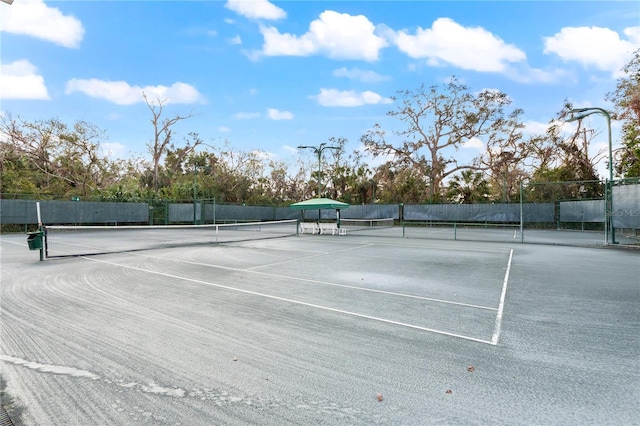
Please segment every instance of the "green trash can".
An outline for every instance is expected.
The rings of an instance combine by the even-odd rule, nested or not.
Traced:
[[[41,231],[37,231],[35,232],[31,232],[26,235],[28,235],[27,240],[28,246],[30,250],[39,250],[43,249],[43,237],[44,233]]]

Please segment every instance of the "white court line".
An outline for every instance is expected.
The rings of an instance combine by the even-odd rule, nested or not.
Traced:
[[[501,330],[501,326],[504,306],[509,276],[512,260],[513,253],[513,249],[511,249],[510,252],[502,289],[495,325],[495,329],[492,337],[491,344],[497,345]]]
[[[197,283],[224,289],[286,302],[328,311],[356,317],[409,328],[462,339],[482,343],[495,345],[492,342],[467,336],[451,333],[429,328],[372,316],[357,313],[296,300],[233,287],[200,280],[175,275],[116,263],[83,256],[80,258],[96,262],[110,265],[139,271],[175,279]]]
[[[312,255],[305,256],[293,259],[289,259],[264,265],[260,265],[244,269],[241,271],[247,271],[252,272],[256,269],[268,267],[280,264],[288,263],[300,260],[330,255],[337,253],[354,250],[356,249],[368,247],[373,245],[371,242],[370,244],[360,245],[355,247],[351,247],[344,249],[330,252],[322,253],[316,253]],[[228,269],[233,269],[232,267]]]
[[[5,243],[17,245],[25,247],[29,246],[28,245],[24,243],[20,243],[11,241],[7,241],[6,239],[0,239],[0,241]]]
[[[271,273],[256,271],[251,268],[244,269],[183,260],[162,258],[165,260],[193,265],[215,268],[239,272],[246,272],[271,277],[288,279],[298,281],[350,289],[394,296],[426,301],[459,306],[493,311],[497,311],[497,308],[452,301],[421,296],[362,287],[336,283],[312,279],[303,278]],[[296,260],[310,258],[307,256],[301,258],[274,263],[267,265],[262,265],[262,267],[291,262]],[[158,257],[138,254],[132,254],[138,256],[156,259]],[[342,252],[347,250],[339,250],[339,251],[321,254],[325,256],[334,254],[338,252]]]
[[[495,253],[500,253],[503,251],[499,249],[474,247],[469,248],[455,247],[443,247],[441,243],[457,243],[460,241],[450,240],[422,240],[425,244],[413,244],[408,242],[394,243],[387,241],[382,242],[380,241],[371,242],[371,245],[380,246],[416,248],[425,249],[436,249],[440,251],[452,251],[457,253],[461,251],[470,252]],[[339,241],[336,240],[336,244],[353,244],[353,242]],[[473,241],[464,241],[468,244],[478,243]]]

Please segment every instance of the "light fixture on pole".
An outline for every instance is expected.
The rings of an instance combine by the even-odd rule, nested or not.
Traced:
[[[564,121],[566,122],[570,122],[582,120],[584,118],[593,114],[600,114],[605,116],[607,122],[608,138],[608,163],[609,181],[607,187],[609,190],[609,197],[605,200],[605,204],[609,202],[610,208],[607,209],[609,217],[605,219],[608,221],[611,232],[611,243],[616,245],[615,237],[615,233],[613,221],[613,167],[612,144],[611,118],[609,112],[603,108],[593,107],[587,107],[581,108],[572,109],[566,112],[572,116]]]
[[[317,197],[321,199],[321,189],[322,171],[321,164],[322,156],[322,152],[326,149],[331,149],[338,150],[341,148],[338,146],[328,146],[326,142],[322,142],[318,147],[312,146],[298,146],[297,149],[312,149],[318,157],[318,190]]]

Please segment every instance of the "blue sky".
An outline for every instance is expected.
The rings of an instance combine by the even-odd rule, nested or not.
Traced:
[[[165,116],[194,114],[175,127],[177,142],[194,130],[210,144],[219,145],[226,140],[238,150],[263,150],[272,158],[288,161],[297,158],[296,145],[316,145],[332,137],[348,138],[347,150],[359,149],[359,137],[377,122],[390,131],[400,124],[385,115],[393,106],[388,99],[398,91],[443,83],[454,75],[474,91],[497,89],[512,97],[513,107],[522,108],[529,132],[541,132],[561,108],[564,99],[571,99],[576,107],[610,107],[603,98],[614,88],[621,67],[631,59],[632,52],[640,46],[640,8],[637,2],[475,1],[243,1],[66,1],[14,0],[12,5],[0,3],[0,110],[32,121],[56,117],[68,123],[82,119],[103,128],[109,137],[103,145],[116,157],[147,156],[145,144],[152,139],[151,115],[142,97],[143,90],[149,98],[166,100]],[[600,133],[591,146],[592,156],[606,144],[606,121],[596,114],[586,124]],[[473,157],[483,149],[482,141],[471,141],[457,154],[462,160]],[[614,122],[614,134],[620,126]]]

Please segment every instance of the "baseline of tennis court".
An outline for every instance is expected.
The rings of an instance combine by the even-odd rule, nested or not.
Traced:
[[[640,258],[636,251],[556,246],[362,235],[308,235],[196,245],[39,260],[36,252],[27,250],[24,235],[0,238],[1,279],[0,300],[0,361],[8,392],[22,411],[23,424],[182,424],[199,425],[222,424],[357,424],[635,424],[640,404],[640,374],[636,368],[640,352]]]

